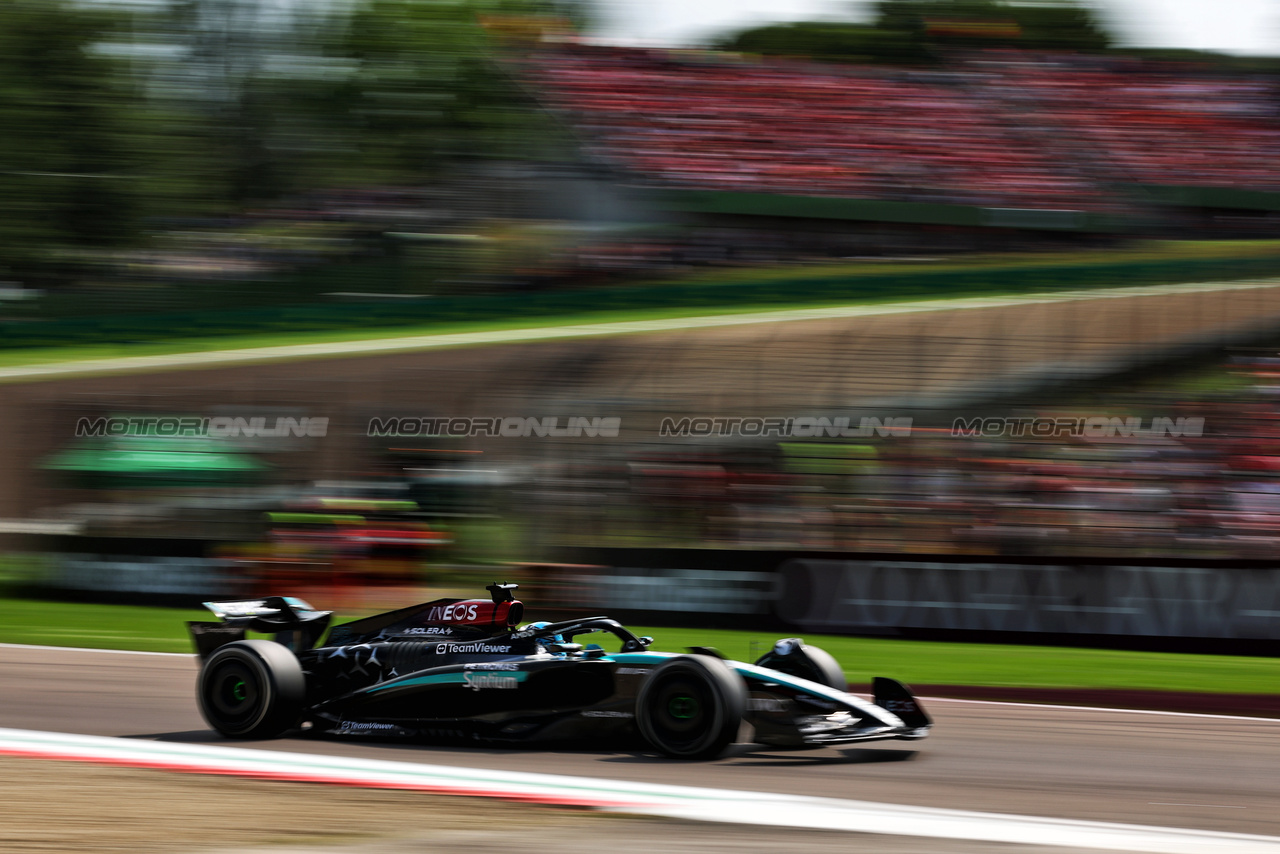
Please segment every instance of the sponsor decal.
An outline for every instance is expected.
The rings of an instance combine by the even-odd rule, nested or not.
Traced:
[[[485,663],[471,663],[464,665],[464,670],[513,671],[519,670],[519,666],[517,662],[489,662]]]
[[[445,606],[434,606],[429,613],[427,619],[432,622],[445,622],[454,621],[463,622],[476,620],[478,605],[474,603],[455,603]]]
[[[643,675],[648,674],[651,670],[651,668],[638,667],[620,667],[615,671],[619,675]]]
[[[468,672],[464,674],[464,683],[474,691],[489,689],[498,690],[514,690],[518,688],[520,679],[515,676],[501,675],[494,673],[486,673]]]
[[[910,715],[915,714],[918,710],[916,703],[909,699],[891,699],[884,702],[881,706],[891,712],[898,715]]]
[[[591,718],[629,719],[634,717],[634,713],[622,711],[596,710],[589,710],[581,712],[581,716]]]
[[[339,726],[339,731],[344,732],[383,731],[398,731],[399,727],[386,723],[366,722],[343,720]]]
[[[435,649],[438,654],[490,653],[510,653],[512,648],[508,645],[495,645],[481,642],[460,644],[440,642]]]
[[[218,624],[213,625],[197,623],[191,623],[188,628],[193,635],[204,635],[208,634],[217,635],[238,635],[244,631],[241,627]]]
[[[274,615],[279,613],[279,608],[267,608],[265,600],[246,600],[246,601],[214,603],[219,611],[226,616],[232,617]]]
[[[410,627],[394,633],[398,635],[443,635],[448,636],[453,634],[453,629],[446,627]]]

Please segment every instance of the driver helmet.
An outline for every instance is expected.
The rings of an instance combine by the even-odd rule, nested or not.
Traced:
[[[564,637],[557,633],[548,633],[544,634],[540,632],[552,624],[547,621],[538,621],[525,626],[525,630],[533,632],[536,640],[536,643],[544,647],[554,643],[565,643]]]

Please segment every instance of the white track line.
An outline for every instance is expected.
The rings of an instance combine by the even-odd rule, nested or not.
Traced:
[[[662,332],[783,322],[991,308],[1050,303],[1273,288],[1280,285],[1280,279],[1085,289],[996,297],[945,298],[893,303],[798,309],[649,320],[590,323],[559,326],[411,336],[147,356],[109,358],[0,368],[0,382],[24,382],[72,376],[210,367],[220,365],[381,354],[431,349],[629,334]]]
[[[69,647],[50,645],[38,645],[14,643],[0,643],[0,649],[19,649],[74,652],[81,653],[92,653],[138,655],[163,656],[194,658],[195,654],[149,651],[91,648]]]
[[[0,755],[71,760],[179,771],[425,791],[589,807],[615,812],[707,821],[834,830],[889,835],[1171,854],[1199,854],[1209,851],[1237,854],[1280,854],[1280,837],[989,813],[752,792],[387,761],[5,729],[0,729]]]
[[[1060,710],[1101,712],[1183,717],[1276,723],[1280,723],[1280,718],[1219,714],[1178,712],[1170,711],[1064,705],[1033,703],[1023,703],[1008,701],[999,701],[936,697],[920,697],[919,699],[930,703],[941,702],[1006,706]]]

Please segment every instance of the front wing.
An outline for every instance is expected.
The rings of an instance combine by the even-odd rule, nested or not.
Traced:
[[[877,677],[874,681],[872,702],[828,686],[760,667],[733,662],[733,666],[746,681],[749,693],[747,720],[755,727],[755,741],[769,745],[787,747],[814,747],[891,739],[916,740],[927,737],[933,722],[906,686],[892,679]]]

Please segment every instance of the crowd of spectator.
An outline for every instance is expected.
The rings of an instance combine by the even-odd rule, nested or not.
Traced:
[[[985,54],[928,72],[783,60],[732,60],[645,50],[582,47],[543,54],[532,61],[531,74],[543,96],[578,128],[589,151],[643,178],[676,187],[1053,209],[1112,210],[1123,204],[1111,187],[1114,183],[1163,183],[1280,189],[1280,95],[1265,81],[1121,60],[1017,52]]]
[[[1246,378],[1249,386],[1194,395],[1144,391],[1137,406],[1130,390],[1097,395],[1095,402],[1017,411],[1020,417],[1137,419],[1140,429],[1103,436],[956,435],[950,422],[934,428],[918,417],[910,435],[856,441],[702,443],[633,448],[625,462],[565,460],[560,471],[542,471],[536,482],[536,529],[545,544],[767,548],[906,553],[1177,557],[1272,559],[1280,540],[1280,356],[1236,359],[1217,376],[1223,386]],[[1166,417],[1195,429],[1152,430],[1153,419]]]
[[[1095,60],[1013,53],[1007,56],[991,55],[973,64],[986,90],[999,93],[1009,108],[1069,139],[1077,140],[1097,158],[1099,172],[1120,181],[1276,190],[1280,188],[1280,90],[1264,79],[1190,71],[1128,59]]]

